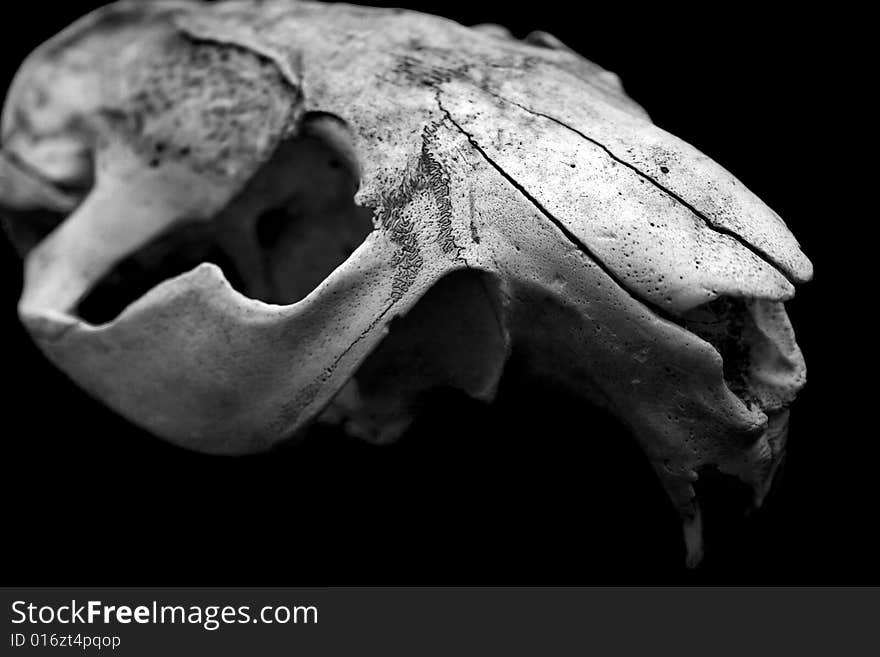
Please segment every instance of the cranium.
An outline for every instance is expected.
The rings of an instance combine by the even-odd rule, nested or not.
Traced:
[[[700,516],[693,485],[701,469],[715,467],[748,483],[760,504],[783,453],[789,406],[805,380],[805,367],[783,306],[812,268],[781,219],[718,164],[660,128],[623,91],[618,79],[541,32],[519,42],[493,26],[470,29],[443,19],[411,12],[280,0],[213,3],[166,0],[148,3],[123,2],[95,11],[43,45],[24,62],[9,92],[3,116],[0,197],[12,239],[25,257],[25,283],[18,314],[45,354],[80,385],[134,422],[181,446],[210,453],[239,454],[268,449],[323,420],[374,442],[390,442],[405,432],[421,397],[446,386],[490,402],[513,347],[534,371],[615,414],[635,435],[681,515],[691,564],[701,557]]]

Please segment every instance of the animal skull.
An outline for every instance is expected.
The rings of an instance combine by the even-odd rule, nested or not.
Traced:
[[[341,423],[349,432],[380,443],[404,432],[420,396],[444,385],[490,401],[514,344],[534,371],[609,409],[633,431],[683,518],[690,563],[701,558],[700,517],[693,486],[701,467],[714,466],[749,483],[759,504],[783,452],[789,406],[805,380],[805,366],[782,304],[811,276],[811,266],[781,219],[716,163],[655,125],[610,74],[541,32],[519,42],[495,26],[468,27],[419,13],[285,0],[231,0],[214,4],[165,0],[150,3],[122,2],[93,12],[42,46],[25,61],[9,92],[3,116],[0,197],[12,239],[27,259],[19,315],[43,352],[80,385],[131,420],[174,443],[203,452],[239,454],[267,449],[318,420]]]

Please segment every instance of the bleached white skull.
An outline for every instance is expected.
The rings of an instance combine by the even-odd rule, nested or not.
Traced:
[[[0,195],[10,234],[27,259],[19,315],[45,354],[79,384],[132,421],[177,444],[205,452],[237,454],[267,449],[322,418],[370,440],[391,441],[405,430],[420,396],[444,385],[490,401],[513,344],[523,352],[536,376],[549,376],[590,402],[608,408],[629,427],[654,466],[682,517],[691,562],[701,553],[699,512],[692,485],[703,467],[714,466],[749,483],[759,504],[783,452],[789,406],[805,379],[804,364],[782,305],[812,268],[780,218],[716,163],[655,125],[623,91],[618,79],[539,32],[521,43],[491,26],[474,29],[418,13],[282,0],[201,3],[123,2],[94,12],[40,47],[25,61],[8,95],[3,117]]]

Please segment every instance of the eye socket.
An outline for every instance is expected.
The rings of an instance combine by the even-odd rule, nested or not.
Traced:
[[[183,273],[204,262],[214,263],[222,269],[231,285],[244,294],[263,301],[286,305],[301,300],[347,259],[372,230],[372,209],[356,206],[353,200],[358,184],[356,162],[351,165],[351,155],[339,141],[339,132],[331,139],[325,139],[321,130],[308,130],[279,144],[274,153],[223,210],[209,220],[187,224],[157,238],[117,264],[78,305],[77,312],[86,322],[101,323],[111,321],[128,305],[163,281]]]
[[[231,224],[253,226],[253,238],[260,262],[263,287],[250,290],[253,296],[272,303],[289,304],[302,299],[318,285],[358,247],[372,230],[372,209],[356,206],[352,200],[358,186],[357,170],[347,164],[347,157],[336,143],[326,140],[320,134],[308,134],[288,140],[281,145],[273,158],[219,221],[220,231]],[[238,261],[245,255],[240,244],[231,244],[227,248]]]

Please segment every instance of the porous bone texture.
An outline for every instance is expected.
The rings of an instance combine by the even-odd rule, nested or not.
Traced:
[[[421,395],[446,385],[490,401],[511,351],[517,348],[533,371],[612,411],[632,430],[681,514],[691,563],[701,556],[700,517],[692,486],[702,468],[714,467],[748,482],[760,502],[783,452],[789,406],[805,379],[804,364],[782,305],[812,270],[783,221],[720,165],[659,127],[624,92],[619,80],[542,32],[517,41],[496,25],[470,29],[444,19],[408,11],[269,0],[262,2],[124,2],[97,10],[42,46],[25,61],[9,93],[3,117],[0,195],[10,233],[26,258],[20,316],[45,354],[77,382],[126,417],[180,446],[215,453],[254,453],[297,434],[315,420],[334,422],[371,441],[391,441],[405,430]],[[137,270],[141,292],[98,321],[86,311],[95,294]],[[188,249],[188,264],[168,277],[164,268],[179,249]],[[207,262],[208,243],[229,268]]]

